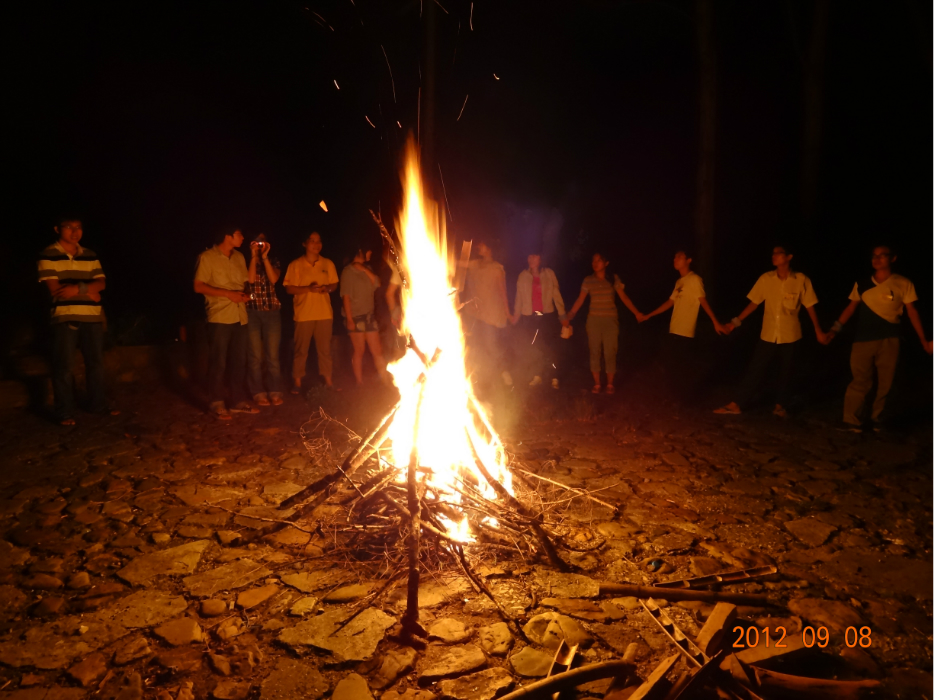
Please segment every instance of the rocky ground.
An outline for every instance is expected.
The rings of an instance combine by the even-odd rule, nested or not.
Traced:
[[[545,674],[560,639],[581,644],[584,664],[624,657],[634,664],[634,676],[605,697],[624,699],[673,648],[636,598],[596,599],[596,582],[649,583],[773,563],[779,574],[732,588],[771,595],[781,608],[739,608],[744,624],[797,631],[808,625],[829,630],[829,644],[808,667],[788,671],[844,678],[884,678],[894,697],[932,697],[931,427],[893,436],[856,436],[835,431],[816,418],[776,419],[769,415],[722,418],[635,396],[596,397],[575,392],[510,397],[503,437],[527,469],[569,485],[599,491],[600,498],[620,505],[621,514],[578,498],[561,515],[561,534],[580,551],[564,553],[579,573],[559,577],[544,562],[499,558],[488,550],[475,553],[490,588],[524,623],[531,646],[517,639],[488,602],[454,571],[431,572],[421,589],[422,621],[432,636],[426,649],[416,651],[392,641],[405,602],[400,588],[343,624],[372,590],[378,567],[355,561],[337,537],[289,528],[244,546],[244,535],[282,516],[278,504],[332,467],[348,444],[336,444],[312,461],[298,431],[319,404],[361,433],[374,424],[392,398],[352,392],[289,399],[286,405],[222,424],[165,389],[136,387],[117,396],[124,413],[116,418],[83,418],[75,428],[63,429],[20,409],[3,414],[0,429],[4,462],[0,494],[0,697],[16,700],[107,699],[277,698],[492,698]],[[712,609],[707,604],[660,603],[687,635],[695,635]],[[848,648],[844,638],[847,627],[870,628],[871,646]],[[585,685],[581,695],[605,696],[608,681]],[[315,517],[299,523],[313,532]],[[539,420],[560,412],[567,420]],[[319,516],[340,517],[333,507]]]

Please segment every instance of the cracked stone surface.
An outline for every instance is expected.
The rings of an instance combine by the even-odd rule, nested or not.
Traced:
[[[324,597],[384,582],[385,570],[358,560],[339,528],[346,511],[330,502],[294,527],[263,537],[264,519],[289,517],[276,504],[339,464],[348,444],[341,435],[329,435],[330,451],[311,460],[297,431],[317,409],[301,398],[224,426],[159,386],[126,395],[124,406],[146,406],[114,418],[84,417],[75,429],[61,430],[24,411],[0,416],[5,463],[0,479],[0,675],[3,700],[79,700],[103,682],[101,700],[135,700],[144,694],[163,700],[202,700],[209,697],[324,698],[353,672],[385,700],[484,697],[548,670],[552,645],[562,637],[584,641],[594,660],[629,657],[642,679],[673,649],[633,598],[596,597],[595,588],[602,580],[646,584],[773,564],[779,573],[729,589],[768,595],[786,609],[740,611],[745,624],[799,631],[807,625],[832,629],[827,650],[852,678],[880,678],[894,696],[917,697],[931,688],[928,624],[932,597],[931,428],[857,437],[832,430],[834,415],[812,412],[780,422],[765,411],[731,419],[674,407],[650,392],[643,398],[627,385],[624,400],[568,391],[537,394],[518,386],[508,399],[524,418],[500,430],[508,450],[532,473],[591,491],[619,507],[619,513],[577,497],[563,505],[560,538],[578,551],[560,550],[580,573],[560,574],[543,562],[478,555],[477,570],[507,610],[526,619],[536,647],[516,641],[491,604],[456,573],[425,574],[418,594],[423,624],[435,637],[423,653],[399,646],[393,635],[405,605],[405,585],[395,586],[334,635],[356,609],[357,595]],[[347,395],[321,395],[322,407],[362,433],[374,425],[392,399],[359,402]],[[696,635],[712,608],[704,604],[671,602],[665,610],[689,636]],[[875,644],[856,653],[841,642],[847,626],[871,626]],[[186,618],[190,642],[176,648],[155,630]],[[194,640],[194,623],[200,628],[204,644]],[[558,488],[546,500],[567,499]],[[492,402],[494,420],[503,407]],[[351,493],[342,483],[337,497]]]
[[[368,659],[373,655],[388,628],[395,624],[396,619],[374,608],[367,608],[342,628],[341,624],[351,615],[346,609],[329,610],[314,618],[299,623],[293,627],[282,630],[278,637],[279,641],[297,650],[303,647],[313,647],[331,652],[339,661],[360,661]]]

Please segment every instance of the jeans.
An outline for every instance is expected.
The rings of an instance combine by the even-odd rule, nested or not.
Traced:
[[[893,382],[899,355],[900,341],[898,337],[877,340],[854,342],[852,348],[850,362],[853,379],[847,388],[844,400],[844,421],[857,426],[861,424],[860,415],[866,398],[872,387],[874,369],[877,380],[877,388],[875,398],[872,405],[871,420],[877,422],[885,407],[885,403]]]
[[[248,399],[245,391],[246,355],[248,340],[248,326],[237,323],[216,323],[208,322],[207,326],[209,346],[208,391],[210,403],[224,400],[224,376],[229,364],[229,394],[231,402],[235,405]]]
[[[103,322],[64,322],[52,324],[52,380],[54,395],[54,409],[57,420],[72,419],[75,409],[73,365],[75,350],[79,343],[84,361],[89,410],[96,413],[106,411],[108,407],[104,389],[103,342],[104,335]]]
[[[255,310],[249,309],[248,314],[249,321],[248,328],[249,343],[248,348],[248,369],[247,382],[249,393],[254,397],[265,392],[282,393],[280,363],[281,321],[281,310]]]
[[[615,374],[618,349],[619,323],[617,317],[603,316],[595,316],[589,313],[585,324],[588,337],[590,354],[590,370],[594,373],[599,373],[601,369],[601,350],[604,359],[606,374]]]
[[[776,394],[776,403],[786,408],[791,397],[791,383],[793,378],[794,360],[799,341],[782,344],[767,342],[760,339],[756,346],[751,363],[741,387],[736,403],[743,409],[747,408],[755,397],[769,370],[774,359],[779,362],[778,387]]]

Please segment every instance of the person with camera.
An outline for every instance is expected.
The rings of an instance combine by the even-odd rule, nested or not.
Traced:
[[[281,275],[281,267],[278,260],[269,256],[271,245],[261,232],[251,243],[251,259],[248,269],[250,298],[246,303],[248,322],[247,386],[255,404],[259,406],[281,405],[283,401],[280,364],[281,322],[281,304],[276,294],[275,285]]]
[[[245,389],[248,312],[245,307],[250,295],[244,291],[249,275],[243,255],[236,250],[242,244],[244,237],[240,229],[227,228],[219,231],[213,247],[200,254],[194,279],[194,291],[205,296],[209,347],[208,386],[209,409],[219,420],[231,420],[230,412],[257,413],[258,409],[249,402]],[[224,400],[223,381],[229,363],[229,394],[233,407],[228,411]]]

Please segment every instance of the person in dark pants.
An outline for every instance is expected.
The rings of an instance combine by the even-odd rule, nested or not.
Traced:
[[[873,272],[871,276],[855,283],[849,297],[850,302],[827,335],[826,342],[830,341],[853,315],[857,313],[857,329],[852,348],[850,362],[853,378],[845,393],[842,429],[858,433],[864,429],[863,410],[875,376],[877,386],[870,417],[874,430],[881,430],[884,421],[886,400],[892,385],[899,356],[902,312],[907,311],[911,323],[925,351],[932,355],[932,342],[926,339],[922,322],[914,303],[918,299],[913,283],[908,279],[893,272],[891,266],[898,258],[888,246],[878,246],[873,250],[871,263]]]
[[[818,301],[811,282],[806,275],[791,270],[792,253],[787,246],[776,246],[772,252],[772,263],[776,269],[761,276],[748,295],[750,302],[744,310],[724,327],[729,332],[736,328],[764,302],[765,306],[761,333],[751,363],[736,399],[713,412],[720,414],[739,414],[750,405],[774,362],[779,364],[779,386],[773,413],[781,418],[787,416],[796,351],[802,335],[799,313],[802,306],[807,310],[813,324],[818,341],[825,344],[826,336],[821,329],[814,307]]]
[[[567,324],[564,303],[555,273],[549,268],[541,268],[541,254],[535,253],[528,256],[528,268],[520,273],[517,280],[514,313],[510,320],[518,325],[525,364],[532,375],[530,386],[541,386],[543,378],[556,390],[560,386],[556,345],[561,326]]]
[[[105,289],[106,279],[96,253],[80,245],[83,233],[81,220],[63,217],[54,228],[58,240],[43,250],[38,261],[38,279],[47,286],[52,298],[51,320],[52,324],[52,377],[55,419],[63,426],[75,425],[74,378],[72,368],[76,346],[80,346],[85,365],[88,406],[91,413],[116,415],[120,412],[110,407],[105,395],[103,355],[104,317],[101,305],[101,292]]]
[[[225,405],[223,386],[225,370],[229,369],[229,393],[233,412],[257,413],[258,409],[248,401],[245,389],[248,315],[245,303],[250,297],[243,290],[249,278],[244,256],[236,250],[245,238],[239,229],[225,229],[218,234],[213,247],[203,252],[199,257],[194,280],[194,292],[205,295],[209,348],[208,387],[210,411],[220,420],[230,420],[231,416]]]
[[[277,260],[269,256],[271,246],[262,233],[251,244],[251,259],[248,271],[251,295],[246,303],[249,323],[248,367],[247,382],[249,391],[258,406],[281,405],[283,401],[280,361],[281,326],[281,304],[275,292],[275,285],[281,275],[281,266]]]
[[[692,257],[684,250],[677,250],[672,264],[680,276],[669,299],[650,313],[637,317],[640,323],[673,308],[669,328],[669,334],[664,345],[665,365],[672,390],[683,398],[691,398],[703,373],[699,361],[701,354],[695,334],[699,310],[703,308],[718,334],[725,334],[726,330],[718,321],[707,300],[702,278],[691,270]]]

